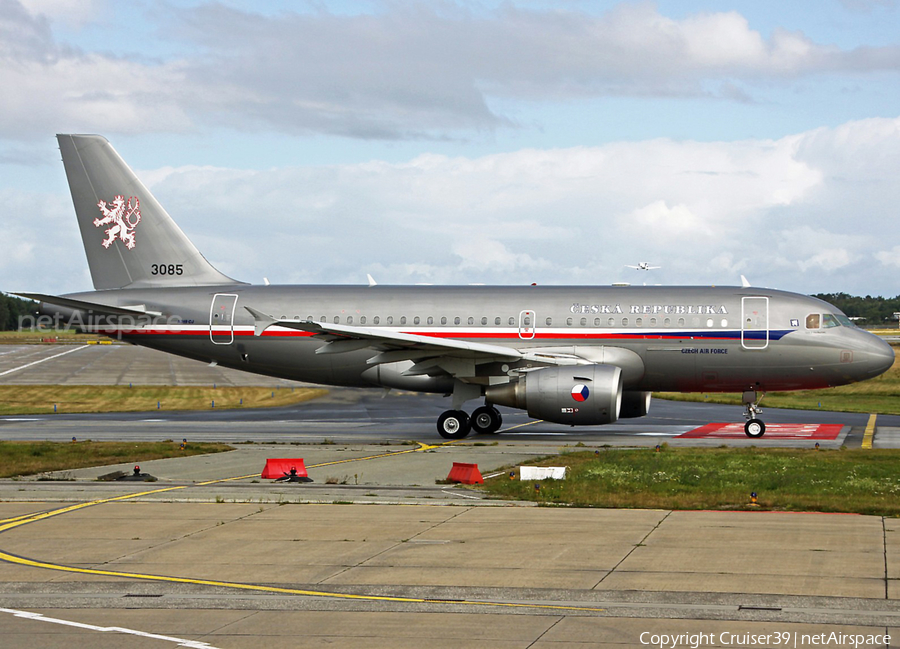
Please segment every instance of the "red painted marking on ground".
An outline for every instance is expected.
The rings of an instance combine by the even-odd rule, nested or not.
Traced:
[[[766,430],[764,436],[760,439],[775,439],[784,440],[788,439],[827,440],[835,440],[844,426],[836,424],[766,424]],[[750,439],[746,436],[743,423],[711,423],[677,436],[681,438]]]

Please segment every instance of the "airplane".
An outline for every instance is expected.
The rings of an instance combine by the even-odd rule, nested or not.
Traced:
[[[334,386],[367,387],[437,393],[451,397],[451,407],[437,418],[437,432],[445,439],[463,439],[471,432],[497,434],[503,422],[497,405],[525,410],[531,418],[567,425],[601,425],[648,414],[652,391],[743,393],[746,436],[755,438],[765,434],[759,403],[767,391],[816,389],[870,379],[886,371],[895,360],[891,346],[857,327],[839,310],[824,301],[795,293],[751,287],[745,280],[742,287],[574,286],[388,286],[370,281],[367,286],[253,285],[227,277],[206,260],[104,137],[96,135],[57,135],[58,141],[95,290],[58,296],[36,293],[16,293],[40,301],[41,316],[78,325],[83,329],[193,359],[265,375]],[[470,401],[483,402],[469,414],[462,407]]]
[[[624,265],[626,267],[638,270],[643,270],[647,271],[655,269],[660,269],[662,266],[652,266],[647,262],[639,262],[639,265],[635,266],[631,265]]]

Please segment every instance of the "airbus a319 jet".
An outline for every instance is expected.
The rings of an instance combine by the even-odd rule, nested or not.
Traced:
[[[451,398],[450,408],[437,419],[437,432],[446,439],[465,438],[470,432],[497,433],[503,421],[497,405],[526,410],[530,417],[566,425],[599,425],[648,414],[652,391],[699,392],[743,392],[747,436],[764,435],[759,403],[764,392],[823,388],[869,379],[887,371],[895,357],[890,345],[854,326],[842,312],[824,301],[793,293],[750,287],[516,286],[337,286],[251,285],[219,273],[201,254],[103,136],[59,134],[58,141],[95,290],[61,296],[18,293],[41,301],[42,313],[79,323],[86,329],[192,359],[271,376],[336,386],[387,388],[445,394]],[[480,403],[469,415],[463,408],[470,402]]]

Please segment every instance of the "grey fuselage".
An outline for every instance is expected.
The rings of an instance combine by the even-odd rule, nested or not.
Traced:
[[[364,345],[337,353],[317,353],[326,343],[310,333],[274,326],[255,336],[253,319],[245,305],[279,319],[335,323],[458,340],[485,342],[518,350],[549,351],[622,367],[624,390],[693,392],[798,390],[829,387],[872,378],[892,366],[893,349],[878,338],[851,325],[838,309],[818,299],[778,290],[733,287],[449,286],[256,286],[239,284],[222,286],[118,289],[72,294],[64,297],[100,304],[136,309],[133,326],[130,317],[108,319],[94,329],[136,344],[227,367],[288,379],[338,386],[387,387],[426,392],[451,392],[454,378],[440,373],[407,375],[414,361],[370,364],[376,352]],[[485,386],[535,366],[536,360],[480,359]],[[73,312],[47,304],[47,313]]]

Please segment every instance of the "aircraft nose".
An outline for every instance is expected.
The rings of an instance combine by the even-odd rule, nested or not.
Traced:
[[[895,358],[895,354],[893,348],[887,343],[878,337],[868,333],[867,339],[861,354],[857,358],[863,362],[868,379],[886,372],[893,365]]]

